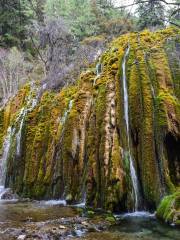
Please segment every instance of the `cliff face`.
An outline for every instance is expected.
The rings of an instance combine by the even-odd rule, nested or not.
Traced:
[[[132,175],[132,163],[136,175],[138,187],[138,209],[155,209],[163,196],[176,192],[180,183],[180,109],[179,105],[180,89],[180,72],[178,51],[180,47],[179,30],[170,28],[153,33],[146,31],[124,35],[112,42],[111,47],[102,55],[96,71],[93,67],[82,74],[75,85],[63,89],[58,93],[47,91],[42,93],[37,84],[25,86],[0,112],[0,146],[2,154],[1,161],[6,157],[5,186],[10,187],[20,195],[37,199],[60,198],[65,198],[70,202],[79,202],[86,197],[87,204],[96,207],[100,207],[116,211],[126,211],[135,209],[135,190]],[[128,132],[125,117],[123,81],[123,70],[122,66],[124,61],[126,66],[126,75],[128,98],[129,127]],[[129,46],[129,51],[125,60],[124,56]]]

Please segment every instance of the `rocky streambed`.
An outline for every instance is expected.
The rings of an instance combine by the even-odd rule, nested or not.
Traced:
[[[75,240],[80,239],[116,240],[120,239],[127,240],[135,239],[153,240],[161,239],[163,240],[178,239],[180,231],[175,227],[164,225],[157,221],[154,215],[143,212],[139,212],[131,214],[115,215],[103,212],[99,210],[95,212],[90,209],[87,209],[76,206],[64,206],[64,201],[24,201],[6,200],[6,201],[0,200],[0,240],[12,240],[16,239],[21,240],[50,240],[73,239]]]

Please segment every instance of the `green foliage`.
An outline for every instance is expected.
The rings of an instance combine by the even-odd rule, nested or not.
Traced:
[[[169,20],[170,24],[176,25],[180,26],[180,10],[179,6],[176,6],[172,7],[169,11]],[[180,4],[180,0],[176,0],[175,3]]]
[[[2,0],[0,3],[0,46],[10,47],[13,46],[19,46],[23,47],[23,43],[27,36],[26,32],[26,28],[30,20],[30,16],[28,16],[27,0],[12,0],[10,5],[9,0]]]
[[[163,26],[164,24],[164,8],[163,4],[159,1],[150,0],[144,3],[141,3],[141,1],[137,0],[136,1],[138,4],[137,12],[139,16],[138,25],[140,29],[142,29],[152,27]]]
[[[174,224],[179,225],[179,215],[178,213],[180,209],[180,192],[178,189],[178,191],[171,195],[164,197],[157,210],[157,214],[156,212],[157,217],[169,223],[173,223]]]
[[[106,217],[105,220],[111,223],[115,223],[116,221],[115,217],[112,215],[110,215]]]
[[[110,1],[98,1],[80,0],[76,1],[72,0],[65,1],[61,0],[47,0],[45,8],[45,12],[47,16],[52,17],[58,17],[60,16],[64,18],[70,27],[71,30],[78,39],[81,39],[88,36],[97,35],[104,33],[107,33],[107,29],[110,31],[108,23],[114,21],[115,19],[118,20],[116,23],[112,24],[114,26],[118,24],[125,27],[126,23],[119,20],[124,18],[124,11],[120,11],[115,9],[111,6]],[[117,33],[120,34],[120,31]],[[128,22],[129,25],[129,21]]]

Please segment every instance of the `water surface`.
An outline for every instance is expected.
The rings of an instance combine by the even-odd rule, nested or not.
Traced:
[[[0,240],[12,240],[17,239],[21,240],[25,239],[32,240],[45,240],[70,239],[75,240],[79,239],[90,240],[134,240],[138,239],[147,240],[179,240],[180,232],[177,228],[163,224],[157,221],[154,215],[143,212],[139,213],[119,215],[115,215],[117,222],[114,224],[109,224],[100,213],[94,215],[94,217],[88,218],[84,211],[86,210],[81,210],[75,206],[63,206],[64,202],[63,201],[55,202],[57,201],[28,202],[6,201],[0,201]]]

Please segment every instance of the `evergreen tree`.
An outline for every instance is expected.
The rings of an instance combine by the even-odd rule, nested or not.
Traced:
[[[26,27],[30,18],[27,15],[27,1],[25,0],[10,0],[12,1],[6,0],[1,0],[0,3],[0,46],[4,46],[9,47],[16,45],[17,46],[23,46],[23,42],[26,38]]]
[[[71,32],[79,39],[81,40],[85,37],[100,35],[104,33],[108,34],[108,29],[111,33],[110,25],[118,25],[119,29],[122,24],[126,29],[126,23],[123,23],[122,19],[124,18],[123,12],[125,12],[125,10],[120,11],[113,6],[113,1],[109,0],[47,0],[45,10],[46,14],[50,17],[63,17],[70,28]],[[121,34],[119,30],[118,35]]]
[[[28,6],[30,11],[27,13],[31,12],[32,18],[38,21],[38,23],[41,23],[41,25],[44,21],[44,10],[45,4],[47,0],[27,0],[27,6]]]
[[[140,0],[136,0],[138,6],[137,8],[137,12],[139,16],[139,18],[138,25],[140,29],[148,28],[150,27],[163,26],[164,24],[164,11],[165,11],[163,3],[160,1],[154,0],[150,0],[146,2],[142,3],[142,1]]]
[[[174,25],[180,26],[180,0],[177,0],[174,2],[178,4],[176,5],[169,10],[169,22]]]

